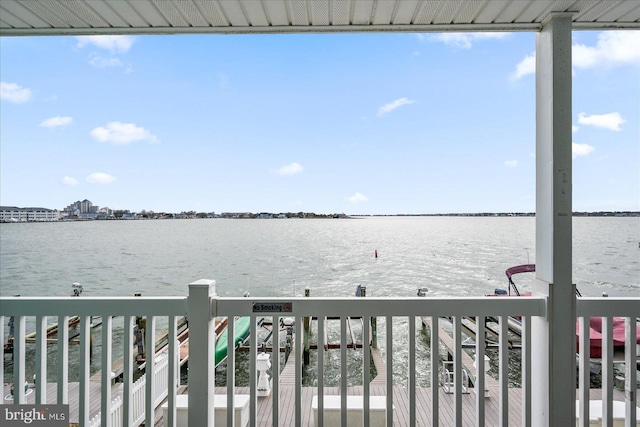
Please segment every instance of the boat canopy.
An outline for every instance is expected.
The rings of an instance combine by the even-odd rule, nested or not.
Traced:
[[[511,280],[512,275],[521,273],[530,272],[535,272],[535,264],[522,264],[524,265],[520,265],[508,268],[505,273],[508,278],[510,282],[512,282],[512,278]]]
[[[535,272],[535,264],[524,264],[508,268],[505,273],[508,278],[509,282],[509,296],[511,293],[511,287],[517,296],[521,295],[515,284],[512,279],[512,275],[522,273]]]

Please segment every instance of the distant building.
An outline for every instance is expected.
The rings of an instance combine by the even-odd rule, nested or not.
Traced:
[[[58,221],[60,217],[59,211],[40,207],[26,207],[22,208],[13,206],[0,206],[0,222],[39,222]]]
[[[93,205],[91,201],[85,199],[82,201],[77,201],[71,204],[64,209],[63,208],[62,215],[64,217],[78,218],[85,219],[96,219],[98,215],[99,210],[99,206]]]

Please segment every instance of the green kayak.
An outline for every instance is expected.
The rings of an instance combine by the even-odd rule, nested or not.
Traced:
[[[240,317],[235,319],[234,328],[234,349],[241,343],[245,341],[250,332],[250,317]],[[225,328],[223,332],[217,337],[215,348],[215,366],[217,367],[221,362],[225,360],[227,356],[228,336],[228,328]]]

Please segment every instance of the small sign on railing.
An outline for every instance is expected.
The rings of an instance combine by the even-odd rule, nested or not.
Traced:
[[[252,306],[254,313],[292,313],[292,302],[254,302]]]

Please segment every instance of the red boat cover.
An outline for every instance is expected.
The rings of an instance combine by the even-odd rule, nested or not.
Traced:
[[[531,272],[535,272],[535,264],[523,264],[525,265],[520,265],[508,268],[505,272],[506,276],[511,280],[511,276],[515,274]]]
[[[598,358],[602,356],[602,317],[590,317],[590,324],[589,332],[590,336],[590,357],[594,358]],[[625,319],[621,317],[613,317],[613,344],[614,348],[623,348],[625,343]],[[640,344],[640,327],[636,331],[636,344]],[[576,323],[576,332],[579,332],[579,325],[577,320]],[[578,348],[579,346],[579,334],[576,334]]]

